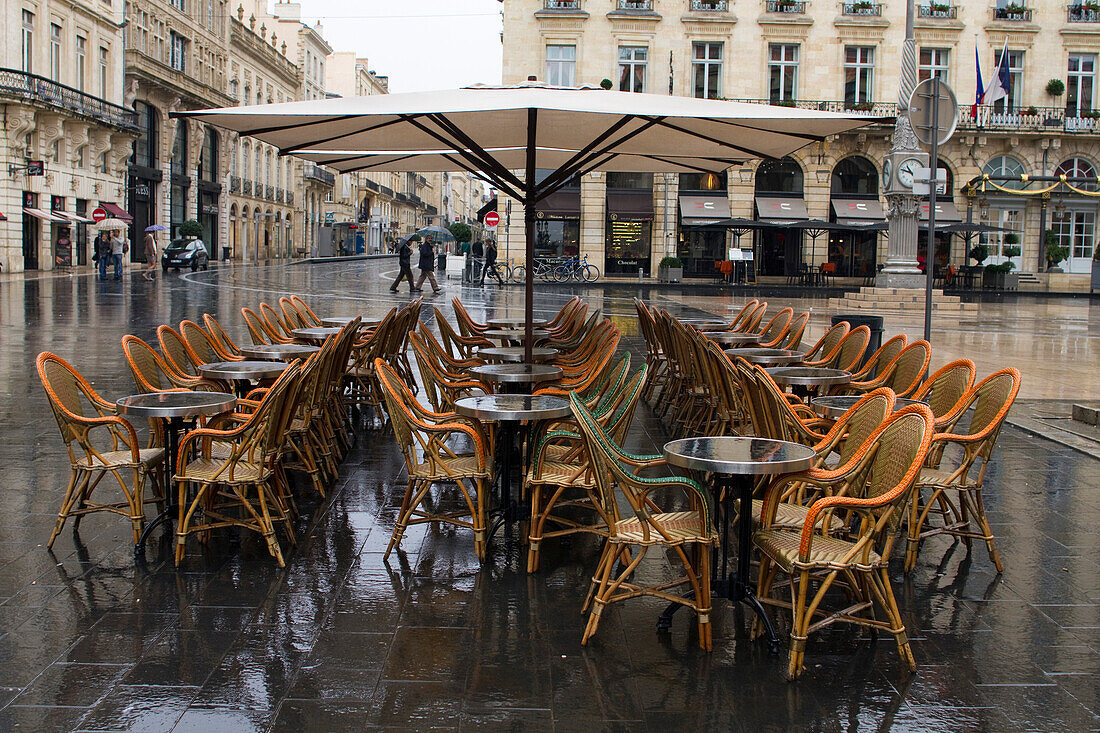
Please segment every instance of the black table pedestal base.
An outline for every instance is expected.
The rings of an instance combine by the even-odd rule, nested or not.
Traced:
[[[512,459],[515,448],[515,432],[511,421],[501,421],[499,430],[500,456],[499,467],[500,503],[489,515],[497,515],[486,536],[486,545],[490,542],[497,531],[503,526],[510,525],[518,518],[519,510],[518,504],[511,496],[511,481]]]
[[[146,525],[134,549],[135,557],[139,557],[143,555],[146,542],[154,529],[161,524],[171,521],[172,514],[178,511],[178,503],[173,500],[173,479],[177,466],[178,435],[184,426],[185,420],[181,417],[173,417],[167,419],[165,426],[165,439],[164,486],[163,486],[165,509]]]

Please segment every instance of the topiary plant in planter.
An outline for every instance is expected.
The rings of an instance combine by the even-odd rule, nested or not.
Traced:
[[[187,220],[180,225],[179,234],[182,237],[201,237],[203,234],[203,226],[196,220]]]
[[[660,282],[681,282],[683,275],[683,267],[682,262],[678,257],[672,256],[666,256],[659,262],[658,269],[658,278]]]
[[[988,245],[978,244],[971,248],[968,253],[969,257],[977,262],[980,267],[990,254]]]

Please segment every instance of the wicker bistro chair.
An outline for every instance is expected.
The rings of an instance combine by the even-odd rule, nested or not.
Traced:
[[[809,312],[804,312],[793,318],[789,319],[787,324],[782,330],[775,332],[774,336],[769,338],[767,327],[757,344],[761,348],[779,348],[795,350],[800,343],[809,317]],[[794,343],[793,347],[787,344]]]
[[[178,390],[213,391],[225,391],[226,385],[220,381],[194,376],[180,375],[166,363],[153,347],[134,335],[126,335],[122,339],[123,352],[138,391],[147,393]]]
[[[424,323],[421,322],[416,332],[425,347],[437,363],[446,371],[456,374],[463,374],[472,367],[487,364],[484,359],[477,357],[466,359],[454,359]],[[410,344],[412,339],[410,335]]]
[[[926,371],[931,355],[930,343],[919,339],[905,347],[899,355],[879,372],[877,376],[867,381],[854,380],[837,388],[838,393],[858,394],[867,392],[882,386],[890,387],[900,397],[908,397],[917,390]]]
[[[826,476],[809,471],[780,478],[769,487],[761,511],[761,529],[754,532],[753,542],[761,554],[757,596],[764,602],[792,610],[788,679],[795,679],[801,674],[807,639],[812,632],[841,621],[893,633],[903,662],[914,672],[916,665],[890,584],[888,563],[896,532],[932,439],[932,414],[924,405],[911,405],[891,416],[873,433],[849,462]],[[777,527],[774,521],[780,498],[789,482],[813,482],[830,492],[811,505],[800,530]],[[844,525],[855,527],[848,539],[841,539],[819,529],[842,512],[848,519]],[[770,598],[774,580],[780,571],[790,577],[790,602]],[[821,606],[830,588],[843,587],[847,602],[844,608],[831,612]],[[885,613],[885,620],[875,617],[876,604]],[[760,634],[759,622],[753,630]]]
[[[784,338],[791,323],[794,313],[792,308],[786,307],[777,312],[761,330],[760,343],[779,343]]]
[[[852,371],[857,367],[864,356],[870,337],[870,329],[864,325],[855,328],[848,332],[842,339],[830,364],[831,368]]]
[[[157,329],[157,337],[167,364],[180,375],[194,377],[199,376],[198,367],[208,362],[204,360],[190,348],[178,331],[167,325],[160,325]]]
[[[746,318],[743,322],[742,326],[735,330],[749,333],[754,333],[758,332],[760,325],[767,310],[769,304],[765,301],[761,301],[756,307]]]
[[[915,564],[921,540],[937,534],[950,534],[961,538],[969,545],[972,539],[984,540],[990,557],[999,573],[1003,571],[1003,566],[994,544],[994,537],[986,515],[983,497],[984,478],[1003,423],[1018,393],[1021,382],[1020,372],[1013,368],[1006,368],[993,373],[966,393],[959,413],[973,407],[973,413],[966,433],[958,433],[953,430],[935,435],[932,447],[942,449],[934,455],[934,463],[922,469],[910,507],[905,566],[906,573],[911,571]],[[962,456],[956,465],[943,466],[942,446],[955,445],[962,448]],[[928,519],[935,514],[939,519],[939,524],[932,527]]]
[[[305,313],[301,312],[290,298],[285,296],[278,299],[278,303],[283,316],[283,322],[295,328],[302,328],[320,326],[320,323],[311,321]]]
[[[451,301],[457,323],[462,336],[467,338],[474,337],[481,337],[490,327],[486,324],[476,321],[470,314],[456,295]]]
[[[662,456],[636,456],[624,452],[612,440],[575,395],[570,395],[571,405],[593,463],[603,514],[609,519],[608,532],[584,607],[590,613],[582,641],[583,646],[596,633],[603,610],[610,604],[644,596],[651,596],[690,607],[697,615],[700,648],[709,652],[711,648],[710,552],[719,540],[710,518],[708,500],[703,488],[693,480],[681,477],[643,478],[634,473],[642,469],[668,466]],[[643,585],[632,577],[649,550],[654,547],[673,556],[683,568],[683,575],[670,580],[663,577],[656,585]],[[686,510],[661,512],[653,494],[670,489],[686,502]],[[621,516],[619,509],[621,499],[623,508],[628,507],[629,516]],[[685,596],[676,590],[685,586],[690,590]]]
[[[455,399],[478,392],[485,394],[493,394],[492,386],[465,374],[454,373],[446,370],[436,359],[419,334],[413,333],[410,340],[428,402],[436,412],[453,412]]]
[[[292,304],[296,309],[305,319],[311,326],[320,326],[322,322],[321,318],[317,316],[307,303],[299,295],[291,295],[290,300]]]
[[[642,391],[642,399],[649,401],[653,395],[654,391],[662,387],[667,376],[667,355],[663,350],[656,334],[655,318],[649,308],[640,299],[635,298],[634,303],[639,319],[639,324],[644,340],[646,349],[647,379]]]
[[[320,351],[311,355],[302,366],[297,397],[290,406],[292,411],[285,435],[288,450],[284,468],[301,472],[308,475],[315,491],[324,499],[325,485],[336,477],[337,467],[331,450],[327,449],[326,436],[322,428],[324,391],[328,386],[327,374],[337,350],[337,342],[331,340],[325,342]]]
[[[141,448],[135,431],[131,424],[116,413],[115,406],[100,397],[88,383],[68,362],[49,352],[43,352],[35,359],[38,374],[68,451],[72,471],[56,524],[47,544],[51,548],[69,516],[74,517],[77,525],[85,514],[102,511],[114,513],[131,520],[133,541],[137,544],[144,527],[144,493],[147,485],[151,485],[157,495],[156,500],[162,501],[164,450],[159,447]],[[92,493],[108,475],[117,482],[123,501],[104,503],[90,501]]]
[[[283,316],[272,306],[264,301],[259,304],[259,313],[260,317],[267,325],[269,330],[285,338],[293,338],[291,331],[298,326],[285,320]]]
[[[927,402],[935,418],[935,428],[937,433],[950,432],[967,407],[966,399],[974,384],[976,376],[976,367],[973,361],[966,359],[959,359],[946,364],[929,377],[913,394],[913,399]]]
[[[754,298],[744,305],[728,326],[726,330],[735,331],[740,330],[747,318],[752,315],[759,304],[759,300]]]
[[[235,343],[218,321],[211,314],[203,313],[203,324],[205,325],[207,334],[211,337],[211,344],[224,360],[233,360],[237,358],[243,358],[240,348]]]
[[[607,538],[609,517],[603,512],[590,455],[576,422],[556,423],[537,437],[537,442],[523,486],[530,497],[530,516],[527,572],[532,573],[538,571],[542,539],[590,532]],[[626,438],[645,380],[648,364],[616,386],[592,412],[594,418],[611,440],[621,444]],[[596,512],[596,522],[584,522],[576,517],[577,510],[589,514]]]
[[[867,360],[859,371],[853,374],[853,380],[862,382],[871,380],[877,373],[886,367],[897,358],[907,345],[908,341],[904,333],[887,339]]]
[[[564,396],[571,392],[576,392],[587,395],[592,388],[598,384],[601,377],[611,365],[622,333],[616,328],[602,342],[599,349],[585,366],[583,371],[572,371],[563,366],[563,376],[557,385],[542,388],[535,390],[534,394],[546,394]]]
[[[477,348],[494,346],[493,342],[481,336],[464,336],[457,334],[438,307],[433,307],[437,327],[440,332],[441,339],[449,354],[456,360],[470,359],[475,357]]]
[[[282,453],[285,432],[291,418],[288,402],[293,400],[300,385],[300,365],[296,362],[286,369],[266,392],[261,402],[242,424],[231,429],[198,428],[187,433],[180,443],[175,480],[179,493],[179,512],[175,558],[177,565],[184,559],[187,536],[198,533],[205,537],[212,530],[232,525],[253,531],[263,536],[270,553],[282,567],[286,565],[275,531],[275,523],[283,524],[289,538],[293,541],[293,530],[288,509],[283,500],[284,487],[278,485],[277,465]],[[213,451],[216,442],[220,450]]]
[[[406,527],[413,524],[441,522],[473,529],[475,550],[480,561],[485,559],[487,539],[486,511],[492,477],[490,442],[479,422],[452,413],[433,412],[423,408],[401,380],[399,374],[385,361],[378,359],[375,365],[377,376],[399,447],[405,460],[409,480],[396,523],[384,556],[388,558],[393,549],[399,545]],[[439,503],[428,501],[428,493],[434,484],[455,483],[465,506],[465,511],[441,508]],[[457,438],[469,444],[469,449],[462,452],[448,443]]]
[[[295,343],[294,338],[289,338],[272,328],[263,318],[250,308],[242,307],[241,312],[254,345]]]
[[[807,352],[803,362],[803,366],[826,366],[831,363],[840,347],[841,342],[851,329],[850,324],[845,320],[831,327]]]
[[[219,361],[242,361],[244,356],[224,354],[217,346],[214,338],[195,322],[189,320],[185,320],[180,323],[179,332],[189,349],[200,359],[201,363],[211,363]]]

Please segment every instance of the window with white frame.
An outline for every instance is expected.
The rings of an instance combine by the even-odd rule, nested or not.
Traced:
[[[182,12],[185,12],[185,0],[169,0],[169,4],[177,9]]]
[[[49,76],[54,81],[61,82],[61,70],[62,34],[62,27],[57,24],[51,23],[50,28]]]
[[[646,91],[647,64],[648,50],[645,46],[620,46],[618,50],[619,64],[619,90],[624,91],[641,93]]]
[[[845,104],[849,106],[873,102],[872,90],[874,66],[874,48],[865,46],[846,46],[844,52],[844,92]]]
[[[1077,188],[1088,191],[1098,191],[1100,188],[1097,184],[1097,170],[1090,162],[1083,158],[1075,157],[1064,161],[1055,169],[1055,176],[1065,176],[1070,179],[1089,179],[1085,181],[1079,181],[1072,184]]]
[[[229,94],[234,100],[239,101],[239,83],[237,79],[231,79],[229,83]]]
[[[1068,72],[1066,98],[1066,106],[1067,114],[1074,116],[1081,116],[1093,110],[1095,91],[1096,67],[1097,54],[1070,54],[1068,61]]]
[[[99,51],[99,87],[98,91],[101,99],[107,99],[109,92],[109,48],[100,46]]]
[[[799,46],[795,44],[769,44],[769,100],[772,104],[795,100],[796,94],[798,71],[798,58]]]
[[[1008,97],[998,99],[994,104],[994,111],[999,114],[1010,113],[1019,109],[1022,105],[1023,74],[1024,52],[1009,50],[1006,54],[1010,80],[1010,88]],[[999,68],[1003,49],[998,49],[995,53],[995,68]]]
[[[170,30],[170,67],[181,72],[185,71],[186,45],[187,41],[182,35]]]
[[[76,51],[75,66],[76,88],[84,92],[86,80],[86,64],[87,40],[85,36],[76,35]]]
[[[697,98],[715,99],[721,97],[721,85],[723,44],[719,42],[697,42],[692,44],[692,62],[693,96]]]
[[[568,45],[552,44],[546,46],[546,80],[548,84],[559,86],[575,86],[576,45]]]
[[[918,70],[919,81],[935,77],[945,82],[947,81],[949,56],[949,49],[937,48],[922,48],[919,53]]]
[[[1017,158],[1009,156],[998,156],[991,159],[983,168],[983,173],[991,176],[1000,187],[1022,189],[1027,185],[1019,178],[1027,172],[1024,166]]]
[[[1077,270],[1073,261],[1086,262],[1092,258],[1095,246],[1096,226],[1096,216],[1095,209],[1081,210],[1068,209],[1061,213],[1055,212],[1052,218],[1052,229],[1060,245],[1066,248],[1070,254],[1070,271]]]
[[[33,73],[34,18],[34,13],[23,9],[22,14],[21,55],[21,70],[28,73]]]

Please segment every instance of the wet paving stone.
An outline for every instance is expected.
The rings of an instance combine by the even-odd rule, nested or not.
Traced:
[[[318,312],[379,314],[408,298],[388,295],[384,261],[307,267],[217,268],[192,276],[98,286],[83,277],[2,283],[0,382],[10,394],[29,394],[26,407],[0,403],[0,474],[7,480],[0,501],[0,731],[524,731],[663,731],[684,729],[743,731],[1071,731],[1100,729],[1100,569],[1094,529],[1100,522],[1100,471],[1095,460],[1006,427],[987,477],[986,500],[1006,571],[997,576],[983,547],[934,536],[923,545],[916,570],[907,577],[896,562],[890,573],[918,663],[915,676],[902,669],[892,639],[834,627],[813,634],[807,649],[807,671],[794,685],[785,681],[786,658],[747,638],[745,613],[715,601],[713,654],[698,650],[694,620],[681,611],[668,634],[655,631],[662,602],[641,598],[607,609],[590,644],[579,645],[586,618],[580,611],[601,544],[592,536],[544,542],[541,570],[528,576],[522,525],[497,534],[484,567],[476,560],[470,531],[417,526],[407,529],[400,550],[383,560],[408,475],[389,429],[364,425],[324,500],[298,480],[298,545],[281,570],[256,539],[233,530],[216,531],[206,547],[190,542],[184,563],[174,566],[171,528],[156,531],[140,563],[134,563],[128,527],[115,516],[88,516],[76,533],[67,525],[50,552],[45,547],[69,471],[63,445],[30,365],[38,351],[50,349],[72,360],[108,398],[134,390],[118,342],[126,332],[155,342],[155,326],[212,313],[242,342],[246,340],[238,309],[300,291]],[[625,287],[580,293],[618,324],[635,366],[645,359],[631,300],[638,290]],[[462,288],[453,283],[421,311],[430,326],[434,304],[449,315],[452,294],[470,303],[476,319],[516,309],[523,291]],[[1031,306],[997,305],[999,338],[1042,317],[1073,323],[1100,318],[1097,306],[1066,305],[1063,313],[1037,301]],[[652,292],[660,304],[686,314],[725,314],[743,298],[709,289],[704,295]],[[666,439],[665,420],[641,404],[627,446],[647,453]],[[934,368],[978,338],[977,326],[945,324],[935,335]],[[573,291],[540,288],[535,307],[544,314],[556,311]],[[814,309],[809,340],[828,325],[825,301],[799,300]],[[1100,392],[1100,378],[1080,371],[1081,390]],[[654,556],[642,572],[666,573],[662,558]],[[1012,359],[1029,350],[1016,342],[1006,347]],[[1055,329],[1036,335],[1049,347]],[[790,623],[777,612],[782,634]]]

